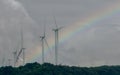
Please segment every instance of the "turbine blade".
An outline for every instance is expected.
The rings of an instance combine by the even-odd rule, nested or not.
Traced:
[[[50,49],[49,45],[46,39],[47,38],[44,39],[46,44],[48,48],[49,49]]]
[[[25,61],[20,57],[19,57],[20,61]]]
[[[60,30],[64,28],[63,25],[62,27],[58,28],[58,30]]]
[[[23,28],[21,24],[21,32],[20,30],[21,38],[21,48],[23,48]]]
[[[41,38],[40,41],[41,46],[42,46],[42,42],[44,39],[43,40],[42,36],[39,37]]]
[[[44,40],[43,39],[43,36],[40,36],[40,41]]]
[[[44,20],[44,38],[46,34],[46,20]]]
[[[19,57],[21,54],[22,53],[22,49],[21,49],[17,56],[16,61],[17,62],[19,58]]]
[[[57,29],[58,27],[55,16],[53,16],[55,23]]]

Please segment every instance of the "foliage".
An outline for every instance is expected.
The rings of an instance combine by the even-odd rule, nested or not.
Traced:
[[[79,67],[71,66],[73,67],[59,65],[55,65],[47,63],[41,65],[38,63],[29,63],[24,66],[21,66],[16,68],[16,67],[7,66],[5,67],[1,67],[0,70],[0,75],[120,75],[120,66],[109,66],[93,67],[88,68],[86,67]]]

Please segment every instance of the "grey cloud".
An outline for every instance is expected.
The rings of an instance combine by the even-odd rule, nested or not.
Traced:
[[[6,57],[6,62],[7,60],[8,59],[12,59],[13,60],[12,56],[13,58],[12,52],[16,50],[16,49],[19,50],[20,48],[20,41],[21,43],[20,39],[21,35],[20,37],[20,29],[22,25],[24,29],[23,33],[24,31],[24,40],[29,41],[27,40],[32,40],[38,35],[32,33],[34,33],[35,33],[36,29],[37,29],[39,28],[37,24],[28,16],[27,12],[25,12],[24,8],[21,6],[16,9],[14,9],[15,5],[14,7],[10,6],[13,5],[9,2],[10,0],[7,1],[1,0],[0,5],[1,5],[0,10],[1,10],[0,13],[0,34],[1,32],[0,36],[1,34],[0,38],[1,42],[0,43],[0,55],[3,57],[0,57],[1,61],[0,59],[0,62],[2,62],[2,58],[5,57]],[[33,44],[29,42],[28,41],[26,45],[26,42],[24,43],[26,48],[27,46],[28,48],[33,46],[35,44]],[[38,32],[40,30],[36,31]],[[17,48],[15,47],[18,46]],[[32,32],[31,31],[32,29]],[[28,44],[30,45],[27,45]],[[10,57],[12,58],[9,58]]]
[[[83,36],[79,36],[81,37],[78,39],[76,44],[75,47],[72,47],[72,51],[73,50],[71,53],[71,47],[69,47],[66,53],[68,55],[67,57],[71,58],[71,63],[72,61],[72,60],[76,62],[80,62],[76,65],[80,64],[79,65],[83,64],[81,65],[93,65],[94,62],[94,65],[100,65],[99,63],[100,61],[102,65],[107,64],[118,64],[120,55],[120,51],[119,48],[120,50],[119,44],[120,46],[120,39],[119,41],[120,35],[119,36],[120,32],[120,31],[115,29],[118,27],[120,27],[119,25],[101,25],[96,27],[95,27],[93,31],[89,32],[85,32]],[[94,37],[89,37],[89,36],[93,36]],[[95,35],[90,35],[93,34]],[[85,38],[80,38],[83,37]],[[78,41],[79,39],[79,43]],[[78,59],[75,59],[76,58]]]
[[[64,64],[75,65],[95,65],[114,64],[118,64],[119,54],[119,32],[119,25],[110,25],[111,23],[114,24],[115,23],[119,24],[119,16],[117,15],[118,16],[114,16],[114,20],[112,19],[113,17],[108,18],[110,19],[105,19],[100,22],[96,23],[97,25],[91,29],[93,29],[93,30],[88,32],[83,32],[85,33],[78,35],[74,35],[76,36],[72,38],[63,45],[59,46],[63,48],[60,49],[60,54],[59,59],[61,60],[60,62]],[[118,0],[78,0],[39,0],[27,0],[25,1],[21,0],[21,1],[28,12],[33,19],[40,23],[44,16],[47,16],[49,22],[47,23],[49,24],[51,23],[52,25],[51,21],[52,13],[57,17],[58,25],[68,25],[74,22],[79,19],[89,16],[89,14],[102,9],[108,6],[108,5],[112,5],[117,3],[120,1]],[[54,56],[54,52],[52,55]]]
[[[20,28],[21,24],[23,26],[24,38],[24,46],[28,49],[26,50],[27,54],[31,53],[35,51],[30,50],[35,48],[33,47],[40,46],[40,44],[39,35],[42,34],[43,30],[43,20],[45,16],[46,18],[48,27],[47,28],[47,38],[53,34],[51,30],[54,26],[53,14],[55,17],[56,15],[57,24],[60,26],[65,26],[69,27],[72,23],[76,22],[76,20],[81,19],[88,16],[89,14],[94,12],[105,7],[110,4],[115,4],[120,1],[118,0],[73,0],[23,0],[16,0],[20,2],[16,2],[18,3],[21,2],[20,6],[16,9],[15,8],[11,6],[11,1],[13,1],[14,3],[14,0],[9,0],[10,1],[8,4],[7,2],[8,0],[4,1],[6,0],[0,0],[0,36],[0,55],[3,57],[0,57],[0,62],[2,62],[2,59],[5,55],[7,61],[8,57],[12,57],[12,52],[15,50],[12,50],[18,46],[18,50],[20,48],[19,43],[20,45]],[[98,22],[96,26],[92,30],[81,33],[83,34],[76,35],[69,40],[60,45],[59,58],[59,62],[63,64],[76,65],[85,66],[94,65],[115,64],[119,64],[119,48],[120,40],[119,42],[120,35],[119,37],[120,31],[120,25],[119,27],[120,22],[119,21],[120,19],[118,15],[108,19],[104,19],[104,21]],[[46,61],[54,63],[54,49],[48,52],[46,56]],[[41,62],[41,57],[35,59],[35,61]],[[112,24],[116,23],[119,25],[111,25],[110,26],[111,22]],[[63,31],[64,33],[64,28]]]

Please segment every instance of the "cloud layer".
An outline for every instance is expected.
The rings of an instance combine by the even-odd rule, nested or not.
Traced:
[[[0,3],[0,36],[1,34],[0,41],[0,53],[1,57],[0,58],[0,63],[5,56],[6,58],[6,62],[10,56],[13,60],[12,56],[12,52],[16,50],[13,49],[20,49],[20,28],[22,24],[24,35],[24,47],[27,48],[26,53],[27,61],[28,59],[32,58],[28,56],[31,54],[34,54],[34,51],[39,51],[39,54],[41,50],[36,50],[36,48],[40,49],[40,44],[39,35],[41,35],[43,31],[44,17],[46,17],[46,24],[48,25],[47,30],[47,38],[49,38],[53,34],[51,30],[54,26],[54,21],[52,17],[56,15],[57,24],[60,26],[64,26],[68,27],[78,20],[88,16],[95,11],[100,10],[109,5],[113,5],[119,2],[119,0],[99,0],[101,1],[93,0],[65,0],[59,0],[61,1],[55,0],[18,0],[19,1],[12,0],[1,0]],[[59,63],[63,64],[76,65],[84,66],[88,66],[93,65],[91,66],[108,64],[111,65],[118,64],[120,63],[119,59],[120,53],[119,48],[120,42],[119,37],[120,39],[120,28],[119,24],[120,16],[119,14],[116,14],[112,16],[99,22],[93,27],[87,31],[80,34],[76,35],[69,40],[60,45],[59,56]],[[46,55],[46,61],[55,63],[54,62],[54,50],[50,51]],[[41,62],[41,57],[38,57],[35,61]],[[64,28],[61,33],[63,32],[64,34]],[[22,2],[20,4],[18,1]]]

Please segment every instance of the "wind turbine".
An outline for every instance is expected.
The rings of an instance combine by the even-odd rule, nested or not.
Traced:
[[[23,26],[21,29],[21,50],[23,53],[23,66],[25,63],[25,48],[23,46],[24,42],[23,44],[24,40],[23,42],[23,29],[22,31]]]
[[[16,61],[17,63],[21,54],[23,55],[22,60],[23,58],[23,66],[25,63],[25,48],[23,46],[23,34],[22,25],[21,28],[21,48],[19,52],[18,53],[17,58],[16,56]]]
[[[55,22],[56,28],[52,30],[55,32],[55,63],[57,66],[58,62],[58,50],[59,38],[59,30],[63,28],[61,27],[58,28],[55,17],[54,16],[54,20]]]
[[[45,61],[44,54],[45,44],[45,42],[47,46],[49,49],[49,46],[46,39],[46,25],[44,21],[44,31],[43,36],[40,36],[42,44],[41,43],[42,49],[42,63],[46,62]]]

